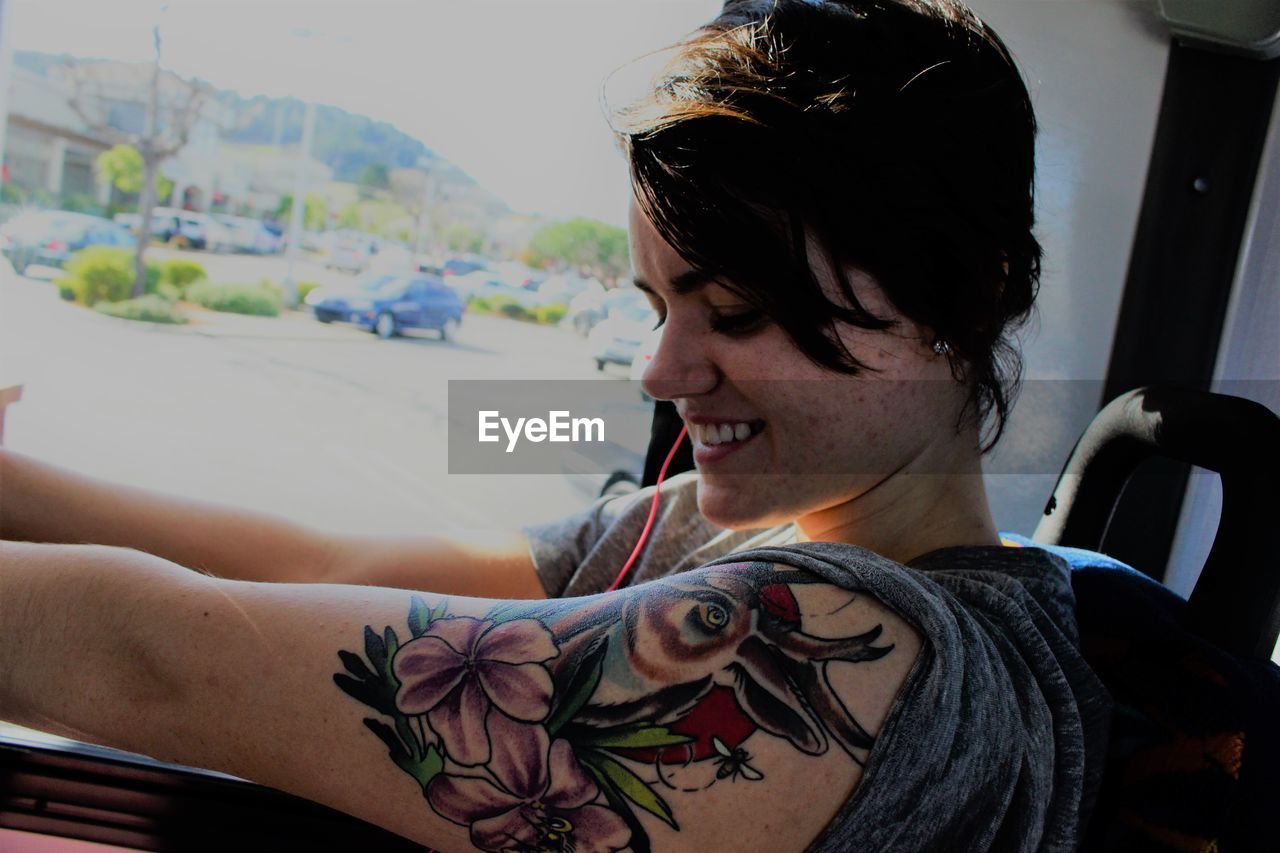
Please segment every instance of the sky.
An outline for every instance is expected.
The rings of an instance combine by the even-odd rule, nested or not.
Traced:
[[[12,48],[135,61],[152,58],[151,25],[161,21],[164,66],[244,95],[292,96],[315,100],[389,122],[451,160],[518,211],[564,218],[580,214],[624,226],[629,192],[625,164],[615,148],[600,102],[606,79],[610,102],[623,101],[640,87],[658,60],[655,53],[715,15],[720,0],[345,0],[7,0]]]

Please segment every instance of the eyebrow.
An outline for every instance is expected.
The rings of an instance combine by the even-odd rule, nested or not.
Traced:
[[[670,282],[670,286],[673,292],[678,295],[686,295],[699,290],[715,280],[716,276],[709,271],[697,269],[690,269],[674,277]],[[650,293],[655,293],[654,287],[640,277],[634,277],[633,282],[637,288]]]

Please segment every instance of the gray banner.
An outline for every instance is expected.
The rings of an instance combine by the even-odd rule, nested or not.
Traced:
[[[621,471],[639,477],[649,442],[653,407],[638,383],[621,380],[449,380],[448,387],[449,474],[584,474],[609,476]],[[919,424],[894,421],[893,411],[913,411],[898,401],[951,393],[955,387],[950,381],[897,381],[851,378],[847,382],[742,381],[721,385],[707,394],[682,398],[683,404],[700,411],[729,413],[732,420],[751,423],[750,450],[745,445],[717,462],[719,473],[743,476],[889,474],[902,455],[860,451],[860,443],[870,449],[885,432],[924,434]],[[1079,436],[1102,405],[1102,381],[1029,380],[1022,383],[1001,441],[983,459],[983,473],[994,475],[1057,475]],[[1214,390],[1265,402],[1276,398],[1276,381],[1217,382]],[[925,475],[949,474],[945,454],[939,464],[914,464],[910,472]]]

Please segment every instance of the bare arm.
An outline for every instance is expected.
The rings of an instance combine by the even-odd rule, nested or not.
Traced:
[[[555,602],[511,602],[425,595],[381,588],[231,582],[197,575],[150,556],[118,549],[0,543],[0,719],[239,775],[336,807],[438,849],[634,849],[677,850],[800,850],[814,838],[857,785],[874,739],[920,649],[917,633],[871,597],[788,567],[765,562],[708,568],[616,593]]]
[[[277,582],[322,581],[433,589],[445,593],[503,598],[535,598],[544,597],[523,536],[470,541],[464,537],[421,536],[396,539],[331,535],[284,519],[204,501],[158,493],[88,477],[0,448],[0,539],[63,544],[99,544],[131,548],[160,556],[172,562],[228,579]]]

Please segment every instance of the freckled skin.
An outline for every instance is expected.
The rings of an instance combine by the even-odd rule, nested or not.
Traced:
[[[797,521],[804,537],[860,544],[902,561],[931,549],[956,544],[996,544],[998,540],[981,483],[977,428],[954,429],[968,390],[953,378],[948,360],[932,351],[933,332],[909,321],[892,306],[871,276],[849,269],[855,291],[865,308],[896,323],[881,333],[843,324],[839,334],[851,353],[875,371],[853,377],[812,363],[777,324],[768,323],[747,338],[715,332],[709,321],[717,314],[743,310],[747,306],[727,289],[714,283],[690,294],[674,294],[668,283],[691,266],[661,237],[633,200],[630,216],[631,253],[637,276],[654,287],[656,308],[665,316],[660,342],[643,378],[652,397],[673,400],[681,410],[765,420],[766,429],[733,454],[699,469],[698,502],[701,514],[722,527],[745,529]],[[836,276],[814,244],[809,251],[821,284],[835,295]]]

